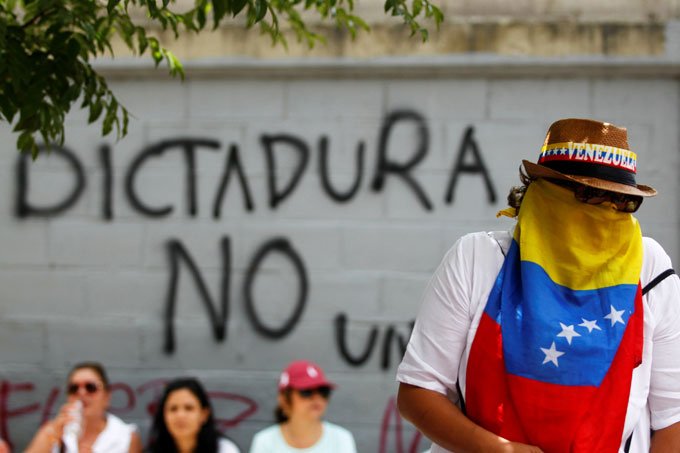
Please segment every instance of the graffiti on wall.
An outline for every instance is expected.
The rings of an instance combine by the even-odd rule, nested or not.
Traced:
[[[44,401],[38,401],[36,397],[37,390],[35,383],[28,381],[17,381],[0,380],[0,438],[4,439],[11,445],[13,444],[9,427],[11,421],[18,418],[38,416],[38,423],[36,427],[48,421],[58,410],[57,403],[63,394],[61,389],[56,386],[51,387]],[[115,382],[111,384],[110,389],[112,400],[118,403],[109,407],[109,411],[120,416],[126,416],[142,409],[143,413],[151,419],[156,411],[157,401],[166,383],[165,379],[153,379],[136,386],[123,382]],[[226,429],[236,427],[257,412],[258,406],[254,399],[244,395],[220,391],[208,391],[212,404],[216,407],[222,403],[231,409],[228,415],[215,413],[215,422],[220,429]],[[14,406],[13,398],[32,401],[19,406]]]
[[[63,390],[56,386],[52,386],[44,399],[40,398],[36,384],[29,381],[0,380],[0,437],[13,446],[13,441],[10,430],[10,422],[28,417],[37,419],[36,428],[49,420],[59,410],[58,402],[63,395]],[[123,417],[140,412],[151,420],[156,411],[158,400],[166,383],[165,379],[153,379],[138,385],[122,382],[113,382],[110,387],[112,402],[118,402],[108,408],[111,413]],[[381,422],[378,453],[413,453],[423,450],[420,446],[424,440],[422,434],[417,431],[410,433],[405,432],[402,419],[398,412],[395,397],[389,397],[385,405]],[[259,410],[257,402],[251,396],[208,389],[208,394],[215,409],[215,422],[220,430],[228,430],[237,427],[254,416]],[[28,401],[17,407],[15,400]],[[226,407],[228,414],[224,414]]]
[[[306,307],[310,283],[303,256],[289,240],[281,236],[274,236],[263,242],[250,259],[242,290],[247,318],[255,331],[264,338],[281,339],[293,332],[298,325]],[[398,180],[406,186],[424,211],[434,210],[432,198],[413,172],[430,152],[430,132],[424,116],[415,110],[398,110],[387,114],[380,128],[375,163],[370,179],[370,189],[375,192],[383,191],[388,179]],[[230,279],[232,262],[230,237],[224,236],[219,243],[222,260],[221,285],[218,298],[211,294],[198,264],[180,238],[169,238],[165,242],[168,270],[164,315],[164,353],[173,354],[177,348],[174,321],[178,302],[177,289],[182,269],[191,276],[209,322],[214,339],[221,343],[228,338]],[[179,152],[183,158],[188,217],[198,216],[197,172],[196,168],[197,154],[201,152],[220,152],[223,143],[210,138],[174,138],[150,144],[137,153],[124,171],[124,194],[129,205],[143,217],[162,219],[176,211],[172,204],[154,205],[145,200],[137,185],[141,169],[171,152]],[[261,134],[259,141],[265,156],[268,208],[275,211],[294,194],[310,160],[312,146],[302,138],[292,134]],[[73,176],[73,188],[57,204],[45,205],[31,199],[29,155],[19,155],[16,166],[15,216],[20,219],[36,217],[47,218],[63,215],[76,203],[86,189],[87,183],[86,172],[76,153],[66,147],[52,147],[52,155],[66,162]],[[267,324],[258,313],[253,286],[264,262],[275,253],[289,261],[298,283],[294,304],[287,318],[279,325]],[[413,322],[383,326],[373,325],[370,329],[363,348],[358,351],[350,351],[346,341],[348,314],[338,313],[333,321],[337,349],[340,356],[351,366],[363,366],[379,350],[381,368],[387,370],[392,365],[395,346],[400,358],[405,348]],[[463,133],[452,163],[442,199],[447,205],[454,202],[460,174],[473,174],[483,179],[488,203],[496,203],[496,191],[479,147],[475,139],[473,126],[468,126]],[[330,145],[328,137],[321,135],[317,145],[321,189],[334,203],[347,203],[356,197],[366,172],[366,153],[364,141],[358,143],[354,157],[354,177],[348,188],[337,188],[332,181],[329,163]],[[250,212],[257,209],[239,147],[232,143],[227,146],[224,168],[212,204],[212,217],[220,220],[224,197],[235,181],[241,195],[244,210]],[[111,148],[106,144],[98,148],[99,163],[103,174],[101,193],[101,219],[111,222],[116,218],[113,193],[114,179]],[[390,142],[396,127],[413,126],[416,135],[415,148],[407,159],[397,159],[393,154]],[[277,154],[282,147],[295,152],[297,161],[286,181],[282,181],[277,165]]]

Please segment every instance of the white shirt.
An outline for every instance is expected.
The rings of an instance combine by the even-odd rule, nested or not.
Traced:
[[[220,438],[218,442],[218,453],[240,453],[240,451],[238,447],[233,442],[228,439],[224,438]]]
[[[323,422],[323,431],[322,436],[316,444],[308,448],[300,449],[289,446],[286,442],[281,432],[280,425],[273,425],[255,434],[249,453],[356,453],[356,447],[354,439],[350,431],[337,425],[327,422]]]
[[[100,433],[92,447],[92,453],[128,453],[132,435],[136,430],[135,424],[126,424],[119,418],[111,414],[107,414],[107,421],[105,429]],[[78,440],[75,435],[63,435],[64,450],[68,453],[78,453]],[[57,445],[53,448],[53,452],[59,452],[59,446]]]
[[[471,345],[493,284],[504,261],[504,254],[509,249],[512,239],[509,232],[481,233],[465,235],[448,251],[426,288],[419,313],[404,358],[397,371],[397,381],[442,393],[455,403],[458,399],[456,380],[465,394],[466,367]],[[621,447],[632,432],[631,453],[650,451],[649,427],[658,430],[680,421],[680,280],[673,276],[664,280],[643,298],[644,320],[643,363],[634,370]],[[641,276],[642,288],[659,274],[672,267],[670,259],[660,245],[651,238],[643,238],[644,249]],[[432,453],[447,452],[442,448],[433,444]]]

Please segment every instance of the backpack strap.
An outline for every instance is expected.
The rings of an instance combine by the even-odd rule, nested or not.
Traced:
[[[665,279],[670,276],[676,274],[674,269],[671,268],[664,271],[658,275],[647,284],[642,290],[642,295],[646,294],[652,289]]]
[[[642,290],[642,295],[645,295],[651,290],[668,277],[677,273],[671,268],[664,271],[659,274],[648,283]],[[629,453],[630,451],[632,440],[633,434],[632,432],[626,441],[624,448],[624,453]]]

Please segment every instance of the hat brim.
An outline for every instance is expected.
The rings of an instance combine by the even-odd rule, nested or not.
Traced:
[[[289,385],[283,388],[288,388],[296,390],[304,390],[313,389],[321,387],[328,387],[334,389],[337,387],[336,384],[326,380],[322,381],[312,382],[305,383],[301,383],[296,385]]]
[[[599,189],[620,193],[645,197],[651,197],[657,195],[657,191],[654,188],[641,184],[634,186],[614,182],[593,177],[572,175],[567,175],[542,165],[525,160],[522,163],[528,176],[532,178],[549,178],[570,181]]]

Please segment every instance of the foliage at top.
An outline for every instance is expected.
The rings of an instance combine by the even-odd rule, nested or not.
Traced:
[[[119,138],[127,134],[128,112],[117,100],[104,79],[91,65],[92,59],[107,54],[113,56],[112,41],[117,34],[135,55],[150,55],[157,66],[165,60],[172,75],[184,77],[181,62],[144,27],[154,25],[164,31],[171,30],[177,39],[181,33],[198,33],[205,29],[214,29],[224,22],[238,16],[245,19],[246,27],[260,26],[261,32],[270,36],[273,44],[287,45],[283,30],[291,29],[297,39],[311,47],[324,38],[309,29],[301,15],[305,11],[316,12],[321,20],[331,23],[355,36],[357,32],[369,28],[365,21],[353,13],[355,0],[196,0],[193,6],[178,5],[172,0],[0,0],[0,120],[10,123],[18,135],[17,146],[21,152],[31,152],[34,158],[39,154],[38,139],[47,144],[64,144],[64,118],[76,101],[89,112],[89,123],[102,119],[102,132],[105,136],[115,129]],[[419,22],[422,18],[432,20],[438,26],[443,19],[441,11],[428,0],[385,0],[385,14],[400,17],[413,34],[427,40],[428,32]]]

